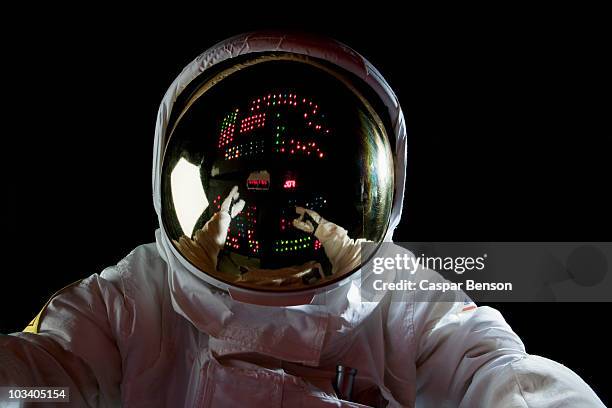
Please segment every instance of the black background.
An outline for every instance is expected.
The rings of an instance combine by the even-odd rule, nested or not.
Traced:
[[[16,28],[3,34],[8,47],[4,50],[2,145],[2,244],[0,333],[22,330],[55,290],[115,263],[137,245],[153,241],[157,221],[151,201],[151,164],[155,118],[160,100],[173,79],[187,63],[216,42],[240,32],[263,28],[297,29],[333,36],[362,53],[380,70],[397,93],[405,114],[408,132],[408,176],[403,221],[394,238],[399,241],[610,241],[610,131],[602,116],[609,111],[609,93],[604,90],[604,31],[595,10],[554,9],[494,10],[483,8],[452,10],[402,11],[382,6],[351,15],[307,5],[309,9],[268,14],[233,10],[162,10],[163,17],[153,20],[144,13],[98,10],[73,19],[68,9],[64,17],[20,15]],[[608,402],[610,304],[533,304],[495,304],[525,343],[528,352],[548,357],[571,367]]]

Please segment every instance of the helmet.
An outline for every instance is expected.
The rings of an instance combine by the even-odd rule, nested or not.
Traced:
[[[283,50],[268,50],[235,56],[215,64],[188,83],[177,98],[165,125],[164,146],[160,151],[159,210],[162,231],[174,254],[185,267],[201,275],[206,282],[245,299],[298,298],[302,299],[350,280],[375,251],[362,252],[362,243],[379,243],[389,236],[396,194],[396,137],[384,102],[366,82],[350,71],[317,56]]]

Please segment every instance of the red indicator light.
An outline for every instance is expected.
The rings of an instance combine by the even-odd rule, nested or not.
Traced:
[[[296,181],[292,179],[288,180],[286,180],[283,187],[286,189],[296,188]]]

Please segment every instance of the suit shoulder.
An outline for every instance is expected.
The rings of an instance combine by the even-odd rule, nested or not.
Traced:
[[[166,281],[166,263],[161,257],[158,251],[155,243],[148,243],[137,247],[115,265],[104,269],[101,274],[101,278],[112,283],[121,285],[122,289],[127,292],[134,290],[143,291],[141,290],[150,291],[163,286]]]

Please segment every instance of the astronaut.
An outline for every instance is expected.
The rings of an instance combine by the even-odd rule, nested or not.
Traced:
[[[415,292],[390,291],[371,298],[360,291],[370,278],[362,267],[375,254],[362,248],[364,242],[386,251],[400,220],[404,195],[406,138],[403,115],[396,97],[380,73],[359,54],[337,41],[262,31],[233,37],[210,48],[188,65],[171,85],[162,102],[157,118],[153,167],[153,197],[160,224],[155,242],[137,247],[121,261],[58,292],[23,332],[0,336],[0,386],[68,386],[73,406],[239,406],[380,407],[493,407],[604,406],[595,394],[573,371],[551,360],[527,354],[521,341],[495,309],[476,306],[461,292],[451,299],[417,299]],[[430,281],[444,281],[435,271],[422,269],[415,275]],[[403,280],[402,270],[387,279]]]

